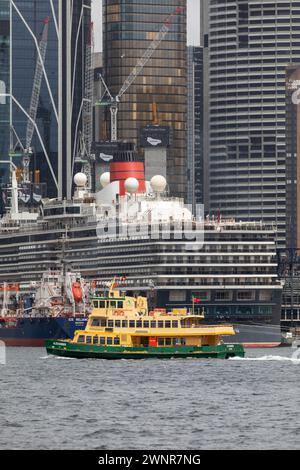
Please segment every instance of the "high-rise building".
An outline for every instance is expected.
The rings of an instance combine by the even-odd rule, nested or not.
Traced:
[[[10,10],[10,4],[9,0],[0,0],[0,96],[0,121],[0,159],[4,160],[8,158],[9,138],[9,130],[10,102],[8,97],[4,96],[9,93],[10,81],[9,76],[10,78],[10,22],[9,18]],[[8,171],[6,166],[0,165],[0,183],[7,178]]]
[[[203,141],[203,47],[188,46],[187,51],[187,65],[188,101],[187,124],[187,144],[188,166],[188,203],[193,205],[194,208],[196,204],[203,204]]]
[[[187,163],[186,148],[186,102],[187,98],[186,79],[186,0],[166,0],[159,2],[155,0],[103,0],[104,41],[103,45],[104,63],[104,77],[112,95],[116,96],[130,73],[151,43],[169,15],[176,11],[177,7],[183,7],[181,14],[177,15],[167,35],[160,44],[151,59],[122,98],[119,108],[118,123],[118,136],[119,140],[138,142],[138,130],[153,122],[153,106],[154,102],[158,111],[159,124],[171,126],[173,130],[173,143],[168,153],[167,170],[169,184],[172,194],[186,196]],[[110,117],[107,110],[107,134],[103,138],[109,137]]]
[[[285,73],[287,64],[300,61],[300,2],[291,0],[237,0],[228,2],[224,0],[202,0],[202,43],[204,47],[205,91],[206,98],[204,107],[205,129],[206,189],[206,202],[211,212],[221,211],[224,215],[234,217],[239,220],[260,220],[277,225],[279,246],[285,246],[286,230],[286,144]]]
[[[286,73],[286,210],[287,238],[286,243],[288,249],[300,248],[300,186],[298,183],[300,180],[300,64],[293,64],[288,67]]]
[[[76,136],[81,128],[81,122],[82,100],[84,96],[84,86],[85,54],[87,45],[90,41],[90,4],[90,0],[37,0],[27,1],[15,0],[12,5],[12,88],[12,122],[15,132],[23,146],[26,141],[26,131],[28,119],[25,113],[29,112],[35,73],[38,56],[38,45],[45,25],[48,21],[46,58],[38,106],[36,123],[39,133],[35,130],[32,142],[34,154],[31,164],[31,170],[41,170],[41,181],[48,183],[48,195],[53,196],[69,197],[71,193],[76,143]],[[15,163],[20,164],[20,158],[15,158]],[[8,148],[2,149],[7,155]],[[8,2],[1,0],[1,5]],[[49,162],[53,168],[51,172]]]

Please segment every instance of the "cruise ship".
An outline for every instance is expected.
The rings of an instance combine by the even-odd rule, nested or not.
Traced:
[[[145,181],[145,165],[134,156],[125,159],[121,156],[110,163],[110,172],[101,176],[102,190],[92,195],[87,192],[85,175],[80,173],[74,177],[75,187],[73,200],[53,200],[43,199],[38,210],[20,210],[18,204],[18,186],[14,177],[10,197],[10,208],[0,221],[0,283],[18,283],[22,291],[29,292],[32,282],[40,280],[45,272],[59,269],[63,260],[73,272],[80,272],[85,279],[97,282],[99,286],[104,285],[117,275],[120,280],[120,287],[131,295],[147,294],[150,308],[180,309],[196,302],[205,310],[205,323],[232,323],[236,331],[235,342],[250,346],[277,346],[281,341],[280,325],[282,285],[278,278],[274,227],[252,222],[247,223],[224,219],[220,216],[214,219],[199,214],[195,216],[182,200],[168,196],[167,183],[162,176],[154,176],[151,181]]]

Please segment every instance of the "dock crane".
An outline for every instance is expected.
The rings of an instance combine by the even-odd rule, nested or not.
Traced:
[[[93,130],[93,117],[94,95],[94,59],[93,61],[94,53],[94,25],[92,22],[90,26],[89,39],[86,48],[84,83],[84,96],[82,102],[82,130],[79,134],[78,142],[77,143],[76,162],[82,164],[82,172],[86,175],[87,179],[86,189],[91,192],[92,186],[92,162],[95,158],[92,154]]]
[[[33,122],[36,121],[41,89],[43,74],[43,65],[41,61],[45,62],[46,54],[47,50],[49,27],[49,17],[44,19],[44,25],[42,34],[41,39],[39,44],[40,56],[38,56],[37,61],[35,72],[31,99],[29,111],[29,115],[32,120],[28,119],[26,133],[26,140],[24,152],[23,157],[23,182],[30,182],[30,161],[33,154],[33,150],[31,146],[34,133],[35,130]]]
[[[105,90],[101,100],[95,105],[100,106],[109,106],[111,115],[111,141],[116,142],[118,138],[117,127],[117,120],[119,105],[122,97],[140,74],[145,66],[152,57],[154,53],[171,29],[176,18],[183,13],[184,9],[183,7],[177,7],[173,13],[168,16],[159,32],[158,32],[148,48],[143,55],[138,61],[136,66],[135,66],[123,85],[117,96],[113,97],[108,88],[102,75],[100,77]],[[107,94],[108,101],[102,101]]]

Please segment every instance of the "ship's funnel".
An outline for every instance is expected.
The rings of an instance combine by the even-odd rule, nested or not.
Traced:
[[[125,184],[128,179],[136,179],[138,182],[138,186],[135,192],[141,194],[146,193],[145,172],[145,168],[144,163],[140,161],[136,152],[133,144],[129,143],[123,143],[119,144],[119,148],[118,152],[114,156],[114,160],[110,164],[110,181],[112,182],[119,181],[119,195],[124,196],[128,192]]]

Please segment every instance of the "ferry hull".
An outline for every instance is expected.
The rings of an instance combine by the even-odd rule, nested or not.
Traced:
[[[109,346],[103,347],[77,344],[60,341],[46,341],[46,349],[48,354],[63,357],[82,359],[88,358],[93,359],[106,359],[110,360],[131,359],[149,359],[196,358],[202,358],[206,359],[210,358],[223,359],[227,359],[233,357],[244,357],[245,354],[242,345],[234,344],[224,344],[216,346],[194,347],[166,347],[162,348],[156,347],[123,347]]]
[[[84,329],[87,321],[86,319],[58,317],[56,318],[36,318],[32,319],[28,318],[22,319],[18,319],[14,327],[10,327],[0,326],[0,341],[3,341],[7,347],[44,347],[47,340],[52,339],[66,339],[73,338],[75,331]]]

